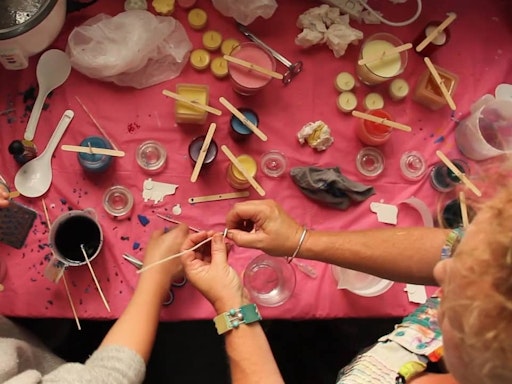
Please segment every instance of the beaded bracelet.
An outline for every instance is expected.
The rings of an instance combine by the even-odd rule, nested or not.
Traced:
[[[304,242],[307,231],[307,227],[303,227],[303,231],[299,240],[298,246],[290,257],[286,257],[286,259],[287,263],[291,263],[296,256],[298,254],[303,243]]]
[[[454,228],[448,235],[446,241],[441,250],[441,260],[443,260],[451,257],[456,247],[460,241],[460,240],[464,235],[464,230],[461,228]]]

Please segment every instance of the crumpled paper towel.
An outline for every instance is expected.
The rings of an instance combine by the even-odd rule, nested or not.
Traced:
[[[339,8],[323,4],[323,5],[309,9],[298,17],[296,25],[304,30],[295,38],[295,43],[301,47],[306,48],[319,44],[326,43],[329,48],[333,51],[335,57],[338,58],[344,54],[349,44],[358,44],[359,40],[363,40],[363,33],[349,25],[349,15],[341,15]]]
[[[246,26],[253,22],[258,16],[260,16],[266,19],[271,18],[277,7],[277,2],[274,0],[212,0],[214,7],[225,16],[232,17],[238,22]]]
[[[303,126],[303,128],[298,132],[297,136],[300,143],[303,144],[307,142],[310,147],[316,149],[317,151],[321,151],[325,150],[332,144],[334,140],[331,135],[329,127],[322,121],[320,120],[315,122],[311,122]]]

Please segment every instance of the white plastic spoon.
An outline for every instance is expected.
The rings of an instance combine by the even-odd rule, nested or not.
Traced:
[[[34,137],[36,129],[45,99],[50,92],[64,83],[69,76],[71,69],[70,61],[65,52],[56,49],[52,49],[43,53],[38,62],[36,72],[39,90],[37,97],[31,112],[24,136],[24,140],[32,141]]]
[[[30,197],[37,197],[42,195],[49,189],[52,179],[52,171],[51,162],[53,153],[69,124],[74,116],[73,110],[66,110],[54,131],[44,151],[39,156],[23,165],[16,174],[14,182],[16,188],[23,196]]]

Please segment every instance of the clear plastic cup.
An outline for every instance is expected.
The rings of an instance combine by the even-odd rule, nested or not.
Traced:
[[[348,269],[333,265],[331,267],[333,275],[338,284],[338,289],[346,289],[360,296],[369,297],[377,296],[383,294],[392,286],[393,282],[382,278],[361,272]]]

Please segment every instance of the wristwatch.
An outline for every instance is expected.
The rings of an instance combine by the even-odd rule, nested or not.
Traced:
[[[226,333],[234,328],[238,328],[242,324],[248,324],[262,320],[261,316],[256,305],[254,304],[247,304],[237,309],[231,309],[228,311],[220,314],[213,319],[214,322],[219,335]]]

